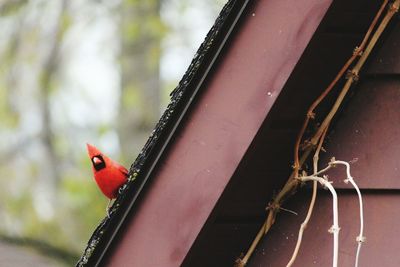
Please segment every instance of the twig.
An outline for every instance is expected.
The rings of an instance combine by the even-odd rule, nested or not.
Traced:
[[[336,113],[348,91],[353,82],[358,80],[359,73],[376,43],[386,27],[393,15],[398,11],[400,0],[396,0],[391,6],[388,10],[387,14],[382,20],[375,32],[372,36],[370,41],[361,56],[359,60],[353,68],[348,73],[349,75],[345,84],[337,99],[334,104],[332,108],[322,123],[317,132],[311,140],[311,144],[316,144],[323,132],[325,127],[327,127],[330,122]]]
[[[301,141],[304,135],[306,129],[310,120],[314,118],[315,116],[314,110],[325,98],[334,87],[340,79],[345,73],[356,58],[356,57],[361,55],[369,38],[379,19],[389,0],[384,0],[379,10],[374,18],[365,35],[360,45],[356,47],[352,55],[343,66],[336,76],[333,80],[323,92],[311,105],[307,112],[306,116],[300,131],[297,137],[294,149],[294,163],[295,177],[298,177],[298,172],[301,165],[299,161],[299,149]]]
[[[283,211],[285,211],[292,214],[297,216],[298,214],[298,213],[292,210],[287,209],[282,207],[278,208]]]
[[[359,259],[360,252],[362,244],[366,239],[363,232],[364,231],[363,206],[363,202],[361,193],[359,187],[358,187],[350,173],[350,165],[348,162],[336,160],[334,160],[329,163],[332,165],[336,165],[338,164],[345,165],[346,169],[347,178],[343,182],[348,183],[350,182],[355,189],[357,193],[359,201],[359,206],[360,226],[360,232],[356,239],[357,243],[358,243],[357,248],[355,264],[355,267],[358,267]]]
[[[303,234],[308,225],[308,223],[311,217],[313,210],[317,194],[317,181],[313,181],[313,186],[312,197],[310,202],[308,211],[305,219],[301,225],[299,231],[297,242],[294,251],[290,260],[286,267],[288,267],[292,266],[297,256],[302,240]]]
[[[308,210],[306,217],[300,227],[298,237],[295,248],[293,252],[292,256],[287,265],[287,267],[291,267],[293,264],[296,258],[301,245],[302,241],[303,234],[307,226],[312,214],[317,194],[317,181],[313,181],[313,188],[312,195]],[[318,168],[319,154],[327,132],[328,128],[326,128],[325,132],[321,138],[313,158],[313,172],[315,176],[318,171]]]
[[[333,267],[337,267],[338,262],[339,240],[339,234],[340,228],[338,222],[338,205],[337,194],[331,183],[328,180],[321,177],[315,176],[311,175],[313,176],[306,176],[297,178],[304,182],[307,181],[317,181],[323,185],[328,188],[332,195],[333,199],[333,224],[331,228],[330,227],[329,232],[333,234],[334,238],[333,245]]]

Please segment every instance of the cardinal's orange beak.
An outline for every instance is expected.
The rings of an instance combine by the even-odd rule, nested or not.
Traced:
[[[90,158],[94,158],[92,157],[100,155],[102,154],[96,147],[92,145],[87,143],[87,147],[88,153]]]

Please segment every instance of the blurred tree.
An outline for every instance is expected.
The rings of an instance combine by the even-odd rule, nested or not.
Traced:
[[[61,48],[65,34],[69,27],[69,19],[68,0],[63,0],[50,2],[39,0],[25,1],[9,0],[0,2],[0,22],[6,30],[2,31],[0,38],[0,96],[0,118],[2,118],[0,126],[2,140],[8,140],[0,145],[0,158],[4,164],[0,166],[0,175],[8,178],[1,186],[2,203],[7,203],[2,211],[1,239],[11,243],[17,240],[38,240],[30,244],[42,244],[48,247],[53,247],[60,252],[55,256],[63,258],[63,255],[70,255],[65,260],[70,263],[72,257],[77,258],[76,247],[68,247],[75,242],[65,238],[65,227],[71,227],[64,224],[65,213],[66,209],[59,212],[59,207],[64,207],[61,201],[62,190],[60,181],[66,176],[59,170],[64,161],[60,160],[56,147],[56,140],[61,133],[55,133],[53,107],[55,93],[59,87],[58,71],[61,64]],[[40,250],[40,246],[35,247]],[[49,234],[52,229],[53,233]]]
[[[56,151],[54,130],[52,126],[52,121],[55,119],[51,117],[51,100],[52,92],[57,88],[56,83],[55,75],[57,75],[59,65],[61,61],[60,58],[60,49],[65,33],[69,28],[68,0],[62,0],[59,4],[59,9],[56,16],[53,28],[50,33],[48,53],[43,57],[45,58],[39,73],[39,82],[40,92],[38,97],[42,124],[40,138],[44,153],[44,161],[47,167],[42,168],[43,172],[41,176],[44,180],[44,183],[47,184],[49,196],[47,199],[54,206],[58,205],[56,196],[59,188],[60,179],[61,175],[59,171],[61,161]]]
[[[122,154],[132,159],[142,146],[150,131],[153,127],[160,114],[160,89],[161,85],[159,71],[161,44],[162,38],[167,31],[160,17],[160,9],[162,0],[151,0],[147,1],[133,0],[122,0],[120,7],[120,12],[121,16],[120,23],[121,39],[120,54],[121,78],[120,111],[118,125],[118,131],[120,138]]]

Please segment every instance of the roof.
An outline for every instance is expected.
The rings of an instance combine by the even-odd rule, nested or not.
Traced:
[[[230,0],[224,6],[214,24],[208,33],[204,41],[199,48],[187,70],[176,88],[172,91],[170,103],[152,132],[149,138],[143,148],[130,168],[128,178],[128,182],[120,189],[120,193],[113,205],[110,211],[110,217],[105,217],[97,227],[90,238],[82,256],[75,266],[94,266],[100,263],[105,252],[112,242],[122,223],[129,213],[135,206],[140,197],[158,160],[170,142],[175,130],[182,119],[188,107],[192,104],[193,100],[206,76],[209,72],[237,21],[249,1],[242,1]]]

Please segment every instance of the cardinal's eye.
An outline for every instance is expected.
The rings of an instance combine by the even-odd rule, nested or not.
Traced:
[[[94,164],[98,164],[102,163],[102,161],[99,157],[95,156],[94,158],[93,156],[93,162]]]
[[[95,169],[96,170],[98,171],[104,168],[105,168],[105,163],[103,157],[100,155],[96,156],[95,155],[92,159],[93,165]]]

